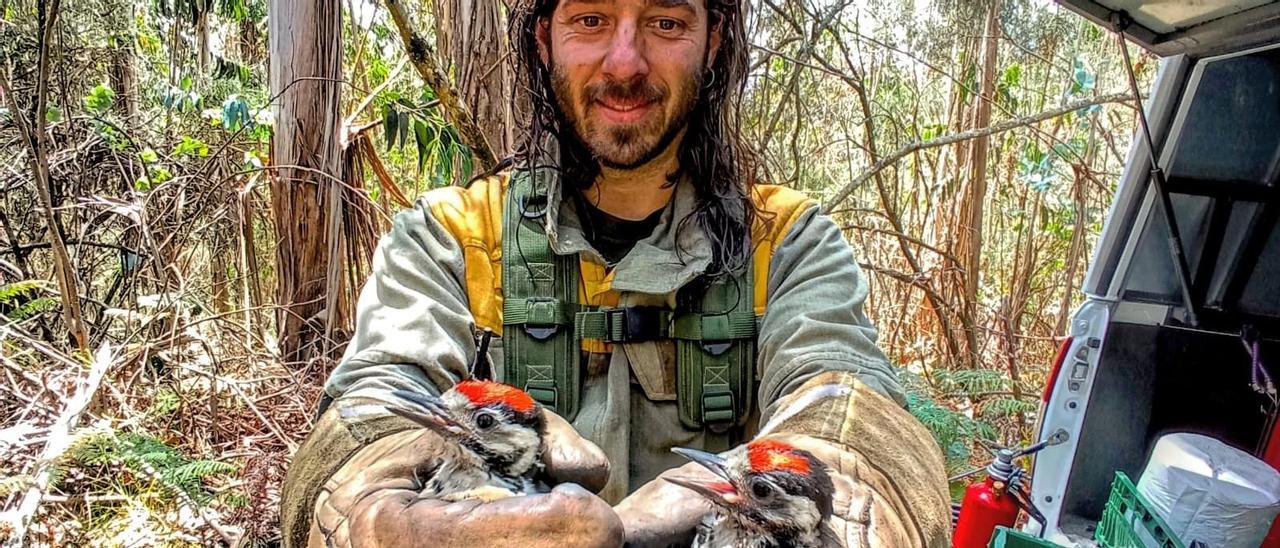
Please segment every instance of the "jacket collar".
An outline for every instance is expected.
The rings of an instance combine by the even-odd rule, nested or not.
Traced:
[[[681,222],[695,213],[696,192],[688,177],[682,177],[677,184],[670,203],[665,209],[658,224],[650,235],[637,243],[627,256],[613,268],[612,290],[657,294],[672,293],[705,272],[710,263],[711,251],[710,242],[697,222]],[[548,201],[548,213],[545,217],[545,228],[553,251],[561,255],[584,253],[587,259],[603,264],[603,257],[588,243],[574,199],[567,199],[568,193],[575,190],[563,188],[557,171],[549,168],[536,168],[534,192],[545,189]]]

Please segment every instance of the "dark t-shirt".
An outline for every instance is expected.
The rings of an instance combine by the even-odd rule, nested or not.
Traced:
[[[588,241],[602,256],[610,266],[615,265],[627,255],[636,243],[650,235],[659,222],[666,208],[660,208],[642,220],[627,220],[609,214],[597,208],[579,194],[576,201],[577,209],[582,212],[583,229]]]

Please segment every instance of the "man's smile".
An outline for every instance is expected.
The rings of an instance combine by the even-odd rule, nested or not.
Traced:
[[[643,100],[627,100],[623,101],[613,100],[599,100],[594,103],[605,118],[613,123],[633,123],[638,121],[651,111],[656,102]]]

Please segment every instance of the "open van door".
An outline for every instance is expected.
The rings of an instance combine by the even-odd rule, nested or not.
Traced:
[[[1280,1],[1234,0],[1056,0],[1067,7],[1163,57],[1144,107],[1153,143],[1146,143],[1140,130],[1133,143],[1082,288],[1087,299],[1073,316],[1069,339],[1051,373],[1041,409],[1039,439],[1059,438],[1067,440],[1036,455],[1030,496],[1047,519],[1043,528],[1029,522],[1026,530],[1060,544],[1091,543],[1117,471],[1139,478],[1158,439],[1168,432],[1194,432],[1215,438],[1280,468],[1280,402],[1270,378],[1280,378],[1280,232]],[[1263,546],[1280,548],[1279,524]]]
[[[1198,57],[1224,53],[1271,41],[1280,33],[1280,2],[1267,0],[1058,0],[1063,5],[1108,29],[1115,29],[1117,23],[1122,25],[1127,38],[1160,56],[1186,54]]]

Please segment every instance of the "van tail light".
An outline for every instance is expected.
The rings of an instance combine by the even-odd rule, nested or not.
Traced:
[[[1062,367],[1065,361],[1073,339],[1072,337],[1066,337],[1062,342],[1057,356],[1048,376],[1041,402],[1048,403],[1053,390]]]

